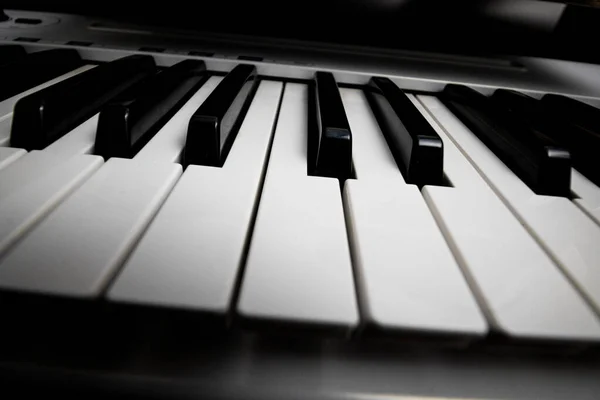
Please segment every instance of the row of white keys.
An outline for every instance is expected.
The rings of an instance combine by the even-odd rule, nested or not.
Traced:
[[[357,326],[359,318],[339,183],[336,179],[307,176],[307,141],[308,89],[307,85],[287,83],[285,87],[267,171],[242,282],[237,311],[242,317],[256,320],[324,326],[346,330]]]
[[[600,227],[572,202],[566,198],[537,195],[516,176],[471,132],[435,97],[419,95],[419,99],[445,130],[448,135],[479,172],[546,251],[560,267],[564,273],[593,306],[596,312],[600,312],[600,252],[597,247],[600,242]]]
[[[113,300],[167,306],[182,307],[224,315],[230,308],[238,271],[243,261],[245,247],[259,195],[270,142],[277,115],[283,83],[265,81],[260,84],[231,149],[222,168],[192,165],[188,167],[126,264],[107,295]]]
[[[355,89],[342,89],[341,94],[353,136],[353,160],[357,180],[346,180],[344,195],[349,232],[363,322],[384,330],[401,330],[482,335],[487,332],[487,324],[468,286],[418,188],[414,185],[406,184],[395,162],[363,92]]]
[[[20,157],[27,153],[25,150],[21,149],[6,147],[0,147],[0,170],[6,166],[15,161]]]
[[[573,200],[582,209],[592,218],[598,223],[600,224],[600,188],[590,181],[583,175],[574,169],[573,168],[572,173],[571,190],[579,197]]]
[[[493,329],[515,338],[582,339],[600,340],[600,322],[593,312],[543,250],[501,201],[449,138],[444,129],[413,95],[409,97],[444,141],[444,170],[454,187],[425,186],[423,193],[452,249],[480,302]]]
[[[86,65],[60,76],[12,97],[1,102],[0,103],[0,146],[7,146],[10,141],[10,135],[12,124],[12,115],[14,107],[17,101],[26,96],[64,80],[95,67],[92,65]]]
[[[84,156],[65,158],[59,157],[39,151],[33,151],[19,158],[4,168],[0,170],[0,257],[18,239],[29,229],[52,210],[70,193],[102,165],[102,158],[94,156]]]

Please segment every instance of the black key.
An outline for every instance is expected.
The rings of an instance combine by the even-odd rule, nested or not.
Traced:
[[[309,149],[309,154],[314,155],[309,159],[309,163],[314,163],[310,174],[337,178],[344,181],[352,176],[352,135],[338,88],[335,80],[332,74],[327,72],[319,72],[315,73],[314,106],[317,136],[314,141],[309,141],[309,145],[315,149]]]
[[[0,101],[9,98],[73,70],[83,65],[83,63],[77,51],[73,49],[54,49],[29,54],[15,62],[0,66]]]
[[[443,141],[402,90],[397,87],[392,81],[386,78],[374,77],[370,81],[365,93],[392,153],[406,181],[420,186],[427,185],[440,185],[443,181]]]
[[[257,85],[257,72],[255,67],[251,65],[238,65],[223,79],[217,87],[193,115],[190,119],[182,162],[184,166],[192,164],[221,167],[225,160],[246,113]]]
[[[16,62],[22,59],[26,56],[26,51],[22,46],[18,45],[2,45],[0,48],[0,66]]]
[[[205,65],[203,61],[185,60],[167,69],[148,79],[142,81],[110,102],[102,108],[99,118],[95,144],[95,154],[102,156],[106,159],[111,157],[132,158],[161,128],[197,90],[206,81]]]
[[[447,105],[471,130],[488,147],[522,180],[536,193],[547,195],[570,196],[571,157],[568,151],[538,129],[532,129],[531,125],[493,100],[478,92],[465,86],[455,85],[446,85],[443,94],[443,99]]]
[[[600,110],[588,104],[560,95],[544,95],[541,102],[545,117],[552,116],[555,123],[555,128],[549,131],[555,140],[568,146],[573,156],[573,164],[577,170],[597,185],[600,185],[600,168],[598,162],[600,154]]]
[[[19,100],[15,106],[14,110],[11,134],[11,146],[28,150],[43,149],[97,113],[103,105],[133,85],[155,72],[155,62],[151,56],[133,55],[104,64],[47,88],[34,93]]]

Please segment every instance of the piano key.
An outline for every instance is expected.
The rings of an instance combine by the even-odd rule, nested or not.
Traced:
[[[5,167],[25,154],[26,154],[26,151],[22,149],[0,147],[0,169]]]
[[[423,194],[465,274],[486,315],[492,329],[511,338],[531,338],[581,340],[600,340],[600,322],[594,313],[534,239],[511,213],[446,134],[444,130],[416,99],[409,96],[444,141],[445,157],[445,171],[453,187],[425,186]],[[421,95],[420,100],[430,105],[438,101]]]
[[[593,219],[600,224],[600,187],[597,186],[576,170],[572,170],[572,191],[580,198],[575,198],[573,201],[577,204]]]
[[[323,176],[334,177],[343,180],[352,176],[352,136],[340,96],[336,81],[330,72],[317,72],[315,75],[314,106],[317,134],[316,140],[309,142],[309,146],[314,145],[314,150],[309,148],[309,154],[314,154],[314,166],[311,166],[312,174]]]
[[[231,307],[238,270],[243,263],[245,246],[254,214],[254,208],[259,196],[271,136],[276,119],[283,84],[279,82],[262,81],[259,86],[229,155],[222,168],[192,165],[188,167],[152,223],[108,293],[111,300],[177,307],[184,307],[225,316]],[[192,214],[199,223],[191,223],[190,218]]]
[[[148,82],[143,81],[132,90],[126,92],[106,105],[102,110],[99,117],[95,145],[95,153],[107,159],[111,157],[132,158],[152,137],[197,90],[207,78],[204,62],[195,60],[185,60],[167,69],[151,78]]]
[[[552,116],[565,124],[559,125],[560,129],[554,129],[550,132],[556,140],[569,147],[573,155],[574,165],[577,169],[596,185],[600,185],[600,171],[598,167],[597,158],[600,153],[600,124],[598,120],[600,116],[600,111],[592,106],[564,96],[554,95],[544,95],[541,101],[546,114]]]
[[[10,141],[10,136],[12,124],[12,117],[14,105],[22,98],[37,91],[53,85],[85,71],[94,68],[94,65],[85,65],[85,66],[78,68],[59,77],[44,83],[31,89],[0,102],[0,146],[7,146]]]
[[[422,102],[465,156],[513,213],[557,264],[564,274],[594,308],[597,314],[600,310],[600,254],[597,250],[597,243],[600,243],[600,227],[568,199],[561,197],[538,195],[527,186],[436,98],[428,97],[420,97]]]
[[[11,63],[0,66],[0,100],[4,100],[29,89],[73,70],[83,65],[81,58],[75,49],[51,49],[27,54],[24,58]]]
[[[22,46],[18,45],[2,45],[0,48],[0,66],[18,61],[24,58],[27,54],[25,50]]]
[[[370,80],[369,85],[365,91],[367,97],[394,157],[407,182],[421,186],[428,184],[441,184],[443,180],[443,142],[403,92],[388,78],[375,77]]]
[[[155,72],[155,64],[152,56],[132,55],[102,65],[45,89],[36,92],[21,99],[16,105],[14,111],[10,145],[28,150],[44,148],[96,114],[105,103],[134,84]]]
[[[308,87],[304,85],[288,83],[285,88],[274,137],[264,186],[259,205],[241,288],[237,309],[238,314],[246,320],[276,323],[291,323],[339,329],[345,332],[358,325],[358,315],[351,263],[339,183],[336,179],[308,176],[306,147]]]
[[[102,165],[102,158],[95,156],[83,156],[64,158],[38,151],[34,151],[23,156],[0,171],[0,256],[11,245],[54,208],[97,169]]]
[[[236,136],[237,132],[256,87],[257,79],[256,66],[243,64],[235,67],[224,79],[192,116],[189,123],[183,157],[184,167],[191,164],[221,167],[226,158]]]
[[[7,289],[39,292],[74,297],[93,297],[99,295],[131,250],[181,174],[181,165],[165,163],[143,163],[116,158],[112,158],[31,232],[28,236],[14,246],[0,263],[0,287]]]
[[[353,135],[354,148],[353,159],[357,179],[346,180],[344,190],[344,200],[346,207],[349,232],[363,321],[381,330],[424,331],[436,333],[480,336],[487,332],[487,324],[459,268],[417,186],[405,183],[373,114],[363,91],[354,89],[340,89],[341,95]]]
[[[222,77],[214,76],[209,78],[191,98],[161,129],[137,154],[133,159],[151,162],[149,161],[179,162],[185,145],[185,140],[190,119],[193,114],[212,92],[221,81]]]
[[[495,107],[492,101],[482,94],[465,86],[455,85],[447,85],[444,90],[443,97],[445,103],[477,137],[481,140],[517,175],[538,194],[561,196],[570,196],[570,175],[571,161],[569,152],[554,141],[539,131],[529,129],[516,121],[499,107]]]
[[[42,151],[54,154],[58,156],[67,157],[74,155],[86,154],[90,154],[93,152],[98,122],[99,113],[92,117],[63,136],[51,144]]]

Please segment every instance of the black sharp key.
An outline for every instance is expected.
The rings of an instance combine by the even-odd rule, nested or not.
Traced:
[[[314,155],[314,160],[308,160],[315,163],[310,174],[337,178],[343,180],[352,177],[352,135],[338,88],[335,80],[332,74],[327,72],[317,72],[315,76],[314,105],[317,127],[317,135],[316,140],[309,142],[316,147],[308,152]]]
[[[443,94],[443,99],[448,107],[460,118],[483,143],[487,146],[519,177],[533,190],[539,194],[561,196],[570,196],[571,161],[570,154],[567,150],[539,130],[533,128],[523,118],[518,118],[495,101],[476,91],[467,87],[459,85],[446,85]]]
[[[237,65],[220,83],[217,87],[192,116],[189,123],[183,158],[183,165],[204,165],[220,167],[222,166],[232,145],[240,125],[243,120],[257,85],[257,73],[254,65]]]
[[[77,51],[73,49],[54,49],[29,54],[15,62],[0,66],[0,101],[9,98],[73,70],[83,65],[83,63]]]
[[[148,79],[142,81],[104,106],[100,113],[96,135],[95,148],[95,154],[102,156],[106,159],[111,157],[132,158],[160,129],[195,92],[206,80],[205,66],[204,62],[195,60],[185,60],[167,69]]]
[[[545,116],[552,116],[556,124],[550,132],[554,139],[568,146],[573,155],[573,163],[576,169],[597,185],[600,185],[600,171],[598,160],[600,153],[600,110],[592,106],[564,96],[556,95],[544,95],[541,101]]]
[[[26,51],[22,46],[18,45],[2,45],[0,48],[0,66],[16,62],[22,59],[26,56]]]
[[[151,56],[139,55],[132,55],[99,66],[23,98],[15,104],[11,134],[11,146],[30,150],[43,149],[97,113],[104,104],[127,89],[155,72],[155,62]]]
[[[390,80],[386,78],[374,77],[370,81],[365,93],[392,153],[401,171],[407,182],[421,186],[426,185],[440,185],[443,181],[443,141],[406,95]]]

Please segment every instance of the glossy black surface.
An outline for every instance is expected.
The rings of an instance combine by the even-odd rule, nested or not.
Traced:
[[[34,93],[19,100],[16,105],[14,111],[11,134],[11,146],[30,150],[43,149],[98,112],[103,105],[139,81],[147,77],[155,72],[155,63],[152,56],[132,55],[104,64],[47,88]]]
[[[29,54],[13,62],[0,66],[0,101],[8,98],[32,88],[73,70],[83,65],[80,57],[77,51],[73,49],[53,49]]]
[[[190,119],[182,163],[186,166],[191,164],[221,167],[224,162],[236,136],[253,96],[258,82],[256,68],[251,65],[242,64],[235,67],[220,83]]]
[[[391,151],[407,183],[421,185],[437,185],[443,182],[443,141],[403,91],[398,88],[392,81],[386,78],[375,77],[370,80],[369,85],[365,92]]]
[[[314,94],[315,98],[314,105],[317,134],[315,140],[309,142],[315,149],[310,149],[308,153],[314,155],[308,162],[315,164],[309,167],[309,174],[338,178],[342,180],[352,177],[352,136],[337,84],[332,74],[327,72],[316,72],[315,77],[315,83]]]
[[[19,45],[2,45],[0,48],[0,66],[7,64],[16,62],[22,59],[26,56],[26,52],[24,48]]]
[[[597,185],[600,185],[600,110],[592,106],[567,97],[556,95],[546,95],[540,100],[546,115],[552,115],[559,123],[559,129],[554,129],[550,131],[554,139],[568,146],[573,155],[573,163],[576,169]]]
[[[571,159],[569,151],[543,133],[539,129],[535,129],[523,119],[512,113],[495,101],[476,91],[465,86],[455,85],[446,85],[442,97],[446,104],[469,128],[489,148],[518,176],[536,193],[547,195],[570,196]]]
[[[132,158],[162,127],[196,91],[204,82],[207,76],[204,62],[195,60],[185,60],[165,70],[150,78],[143,80],[104,106],[100,112],[94,153],[107,159],[111,157]]]

